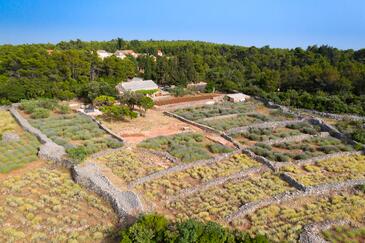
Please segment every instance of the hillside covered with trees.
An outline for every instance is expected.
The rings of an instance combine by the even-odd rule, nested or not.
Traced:
[[[336,113],[353,113],[365,115],[365,49],[357,50],[341,50],[327,46],[311,46],[304,50],[300,48],[286,49],[246,47],[190,41],[126,41],[121,38],[110,41],[102,42],[84,42],[79,40],[66,42],[61,42],[57,44],[5,45],[0,46],[0,103],[17,102],[21,100],[39,97],[70,99],[77,97],[91,100],[100,95],[115,95],[115,84],[139,74],[147,79],[153,79],[162,85],[185,85],[190,82],[205,80],[209,83],[207,91],[238,91],[261,96],[286,105]],[[119,49],[131,49],[139,53],[149,54],[137,58],[129,57],[122,60],[112,56],[103,61],[97,57],[96,52],[99,48],[112,52]],[[159,49],[165,54],[161,57],[155,55]]]

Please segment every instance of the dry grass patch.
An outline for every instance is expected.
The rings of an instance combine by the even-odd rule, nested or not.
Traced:
[[[196,217],[205,220],[222,220],[229,215],[238,210],[240,206],[249,202],[255,201],[270,197],[286,191],[294,190],[288,184],[275,175],[270,172],[266,172],[261,175],[253,175],[242,180],[227,182],[226,184],[210,189],[206,191],[200,192],[182,200],[170,203],[168,206],[174,216],[179,219],[185,219],[189,217]]]
[[[361,179],[365,178],[365,155],[356,155],[354,156],[348,156],[338,157],[326,160],[319,161],[312,165],[307,165],[300,167],[291,166],[285,167],[280,170],[287,172],[293,177],[301,183],[307,186],[311,186],[323,183],[327,183],[343,181],[355,179]]]
[[[326,197],[314,197],[302,198],[278,205],[271,205],[260,209],[255,212],[250,214],[245,218],[237,219],[233,222],[233,226],[237,227],[243,230],[247,230],[252,234],[265,234],[272,240],[278,242],[286,241],[290,242],[294,242],[298,241],[299,235],[302,231],[304,226],[310,223],[319,222],[326,220],[341,220],[346,219],[361,223],[364,219],[365,207],[365,194],[357,190],[357,192],[345,192],[336,194]]]
[[[83,189],[72,181],[68,172],[53,169],[49,169],[46,164],[44,168],[32,170],[22,175],[11,177],[0,182],[0,226],[0,242],[37,241],[74,242],[99,242],[108,235],[110,231],[114,229],[117,219],[111,208],[95,195]]]
[[[123,149],[100,158],[98,158],[99,161],[105,163],[107,167],[111,168],[112,172],[120,178],[125,182],[128,183],[136,179],[147,175],[167,168],[173,166],[171,162],[158,156],[152,154],[142,149]]]
[[[237,154],[226,160],[216,163],[212,165],[205,165],[192,168],[185,171],[174,173],[158,179],[143,184],[138,186],[137,189],[144,192],[147,197],[152,200],[161,199],[166,199],[179,193],[179,191],[183,189],[192,187],[197,186],[201,183],[206,182],[213,179],[218,177],[227,176],[253,167],[257,167],[261,165],[257,162],[249,158],[245,155]]]
[[[37,155],[40,144],[36,137],[26,132],[19,126],[15,120],[8,111],[0,111],[0,173],[5,173],[17,168],[19,168],[25,165],[38,159]],[[11,134],[17,137],[17,139],[7,141],[2,139],[7,135]]]

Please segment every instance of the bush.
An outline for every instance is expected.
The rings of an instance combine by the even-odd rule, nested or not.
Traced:
[[[232,151],[233,150],[221,144],[212,144],[208,146],[210,152],[216,154],[224,153],[228,153]]]
[[[71,110],[69,106],[67,105],[60,104],[59,106],[58,104],[57,111],[61,114],[66,114],[70,113]]]
[[[86,150],[85,147],[81,146],[79,146],[79,147],[67,149],[67,152],[70,158],[74,159],[76,162],[80,162],[84,160],[87,156],[88,155]]]
[[[188,242],[205,243],[229,243],[248,242],[267,243],[268,239],[264,236],[260,235],[252,238],[247,234],[237,231],[233,232],[216,223],[212,222],[203,223],[203,222],[191,219],[178,223],[168,221],[165,217],[154,214],[141,216],[134,224],[125,229],[120,232],[121,238],[121,243],[129,243],[136,242],[140,243],[151,242],[161,243],[159,242],[182,243]]]
[[[36,108],[32,111],[31,116],[31,118],[36,119],[48,118],[50,115],[50,111],[48,109],[42,108]]]

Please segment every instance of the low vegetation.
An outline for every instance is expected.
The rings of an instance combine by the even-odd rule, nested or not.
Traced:
[[[358,121],[348,120],[345,120],[337,122],[336,127],[343,133],[347,135],[352,139],[360,143],[365,144],[365,121]]]
[[[258,143],[250,149],[256,154],[264,157],[273,161],[280,162],[286,162],[290,161],[303,160],[315,157],[340,152],[344,152],[353,151],[356,149],[350,145],[345,144],[340,140],[330,136],[328,137],[316,137],[304,140],[300,142],[291,143],[287,142],[277,144],[269,145],[261,143]]]
[[[233,137],[239,141],[244,144],[246,139],[256,142],[265,142],[270,140],[274,140],[305,134],[314,135],[318,134],[322,130],[317,126],[313,126],[306,122],[300,122],[300,123],[284,126],[286,127],[270,128],[250,128],[245,132],[233,134]]]
[[[329,242],[337,243],[348,242],[364,242],[365,240],[365,227],[355,228],[354,228],[347,226],[335,226],[328,230],[323,231],[322,234],[325,240]]]
[[[219,186],[198,193],[177,201],[171,203],[167,206],[175,217],[179,219],[185,219],[193,217],[199,218],[203,220],[224,220],[225,217],[238,210],[243,204],[263,199],[269,197],[294,189],[275,175],[270,172],[266,172],[260,175],[253,175],[248,178],[236,181],[231,181]]]
[[[19,168],[25,165],[38,159],[37,155],[40,144],[36,137],[22,130],[22,129],[16,122],[9,112],[5,111],[0,111],[0,173],[5,173],[17,168]]]
[[[28,114],[30,114],[30,121],[31,125],[39,129],[56,143],[65,147],[68,154],[71,158],[78,162],[84,160],[89,155],[100,151],[107,148],[117,148],[122,146],[121,142],[107,134],[94,122],[87,116],[69,112],[66,107],[53,100],[33,100],[29,101],[22,101],[21,108]],[[51,115],[48,116],[34,116],[34,112],[38,109],[42,109]]]
[[[327,220],[342,220],[346,219],[354,222],[363,223],[365,212],[365,196],[363,192],[358,191],[353,193],[349,192],[338,193],[327,197],[309,197],[302,199],[293,200],[287,203],[283,203],[278,205],[272,205],[262,208],[247,216],[236,220],[233,223],[234,226],[242,230],[248,230],[252,235],[263,234],[270,236],[270,240],[278,242],[286,241],[291,242],[296,242],[305,225],[316,222],[321,222]]]
[[[114,174],[121,178],[124,182],[128,183],[138,178],[163,169],[173,166],[171,162],[158,156],[152,154],[148,152],[141,149],[131,150],[124,149],[113,153],[111,153],[98,159],[101,162],[105,163],[108,167],[112,169],[113,174]]]
[[[180,133],[180,134],[169,136],[160,136],[155,138],[151,138],[144,141],[139,144],[139,146],[148,149],[156,150],[165,151],[169,153],[173,156],[179,159],[183,162],[187,163],[199,160],[208,159],[214,156],[214,154],[225,153],[231,152],[233,150],[220,144],[214,143],[205,138],[202,134],[196,133]]]
[[[239,102],[240,103],[222,102],[224,103],[219,103],[212,105],[206,105],[198,107],[179,109],[173,112],[189,120],[197,121],[198,120],[213,117],[226,115],[235,114],[245,113],[253,109],[256,105],[254,102],[247,103],[243,103]]]
[[[117,220],[111,208],[107,205],[99,198],[74,183],[70,177],[69,173],[54,169],[49,169],[45,165],[43,169],[34,169],[22,175],[13,176],[0,182],[0,226],[0,242],[41,242],[51,240],[59,242],[100,242],[113,231]]]
[[[153,200],[160,199],[166,199],[171,196],[176,196],[180,190],[187,188],[192,188],[199,185],[201,183],[206,182],[215,178],[226,176],[251,168],[260,166],[259,163],[249,158],[245,155],[239,154],[241,155],[234,155],[230,158],[226,160],[217,163],[213,165],[206,165],[194,167],[185,171],[170,174],[157,180],[150,181],[139,186],[137,189],[144,192],[145,196]]]
[[[319,161],[316,162],[312,165],[306,165],[302,167],[289,166],[282,168],[282,171],[288,172],[289,174],[301,183],[307,186],[317,185],[317,184],[343,181],[355,179],[361,179],[365,178],[365,155],[357,155],[355,156],[348,156],[338,157],[331,159]]]

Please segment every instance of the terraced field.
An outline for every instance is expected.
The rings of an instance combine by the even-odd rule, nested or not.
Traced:
[[[291,176],[301,183],[307,186],[317,185],[319,184],[326,183],[343,181],[355,179],[361,179],[365,178],[365,155],[356,155],[354,156],[346,156],[333,158],[331,159],[318,161],[311,165],[305,165],[300,167],[290,166],[285,167],[280,170],[287,172]]]
[[[258,142],[264,142],[273,141],[277,140],[306,134],[309,135],[318,135],[321,130],[319,126],[314,126],[307,122],[300,122],[296,124],[287,125],[282,127],[270,128],[250,128],[246,131],[236,133],[231,135],[233,138],[243,144],[249,145]]]
[[[130,149],[123,149],[113,153],[111,153],[102,157],[98,158],[98,162],[104,163],[107,167],[111,168],[112,172],[120,178],[126,183],[128,183],[136,179],[147,175],[173,166],[172,162],[159,156],[153,154],[143,149],[138,148]]]
[[[294,143],[288,142],[270,145],[262,144],[257,144],[250,148],[253,152],[270,160],[278,162],[284,162],[302,160],[334,153],[343,152],[355,151],[355,148],[352,146],[344,143],[340,140],[330,136],[326,136],[322,137],[315,137],[298,141]]]
[[[32,170],[20,175],[12,176],[8,176],[7,179],[0,180],[0,226],[0,242],[38,242],[51,240],[57,242],[100,242],[113,231],[117,221],[116,217],[109,205],[105,204],[100,198],[82,188],[73,182],[68,172],[56,169],[51,169],[49,165],[45,164],[41,168]]]
[[[293,200],[287,203],[283,203],[279,205],[271,205],[260,209],[250,214],[246,217],[236,219],[233,223],[234,226],[243,230],[247,230],[252,234],[266,234],[273,240],[277,242],[287,241],[292,242],[298,241],[299,235],[302,231],[304,226],[310,223],[328,220],[341,220],[345,219],[360,223],[364,223],[365,207],[365,196],[363,192],[357,191],[354,192],[350,191],[348,192],[336,193],[326,197],[310,197]]]
[[[26,132],[19,126],[15,120],[8,111],[0,111],[0,173],[5,173],[17,168],[19,168],[31,162],[38,160],[37,154],[40,144],[36,137]]]
[[[271,172],[266,172],[260,175],[253,175],[247,178],[240,180],[228,182],[220,186],[215,187],[205,191],[200,192],[189,197],[176,201],[170,203],[167,207],[176,218],[181,218],[196,217],[205,220],[219,220],[223,222],[226,217],[239,209],[239,207],[246,203],[255,201],[276,195],[286,191],[295,190]]]
[[[138,190],[145,194],[145,196],[152,200],[158,200],[163,199],[165,200],[172,196],[176,196],[182,189],[195,187],[202,183],[209,181],[215,178],[231,175],[250,168],[259,167],[259,163],[241,154],[237,154],[226,160],[221,161],[212,165],[205,165],[199,166],[180,172],[172,173],[157,180],[150,181],[138,186],[137,189]]]
[[[108,148],[117,148],[122,146],[122,143],[109,135],[99,128],[98,125],[89,118],[83,115],[74,113],[66,114],[59,114],[53,113],[53,115],[47,118],[34,119],[30,119],[30,123],[41,131],[56,143],[65,147],[70,157],[76,160],[81,161],[87,156]]]
[[[223,145],[213,142],[207,139],[203,134],[197,133],[181,133],[176,135],[168,136],[161,136],[145,140],[139,144],[139,147],[154,150],[167,152],[173,156],[179,159],[183,162],[187,163],[199,160],[208,159],[213,157],[218,154],[227,153],[232,151],[232,148],[227,147]]]

